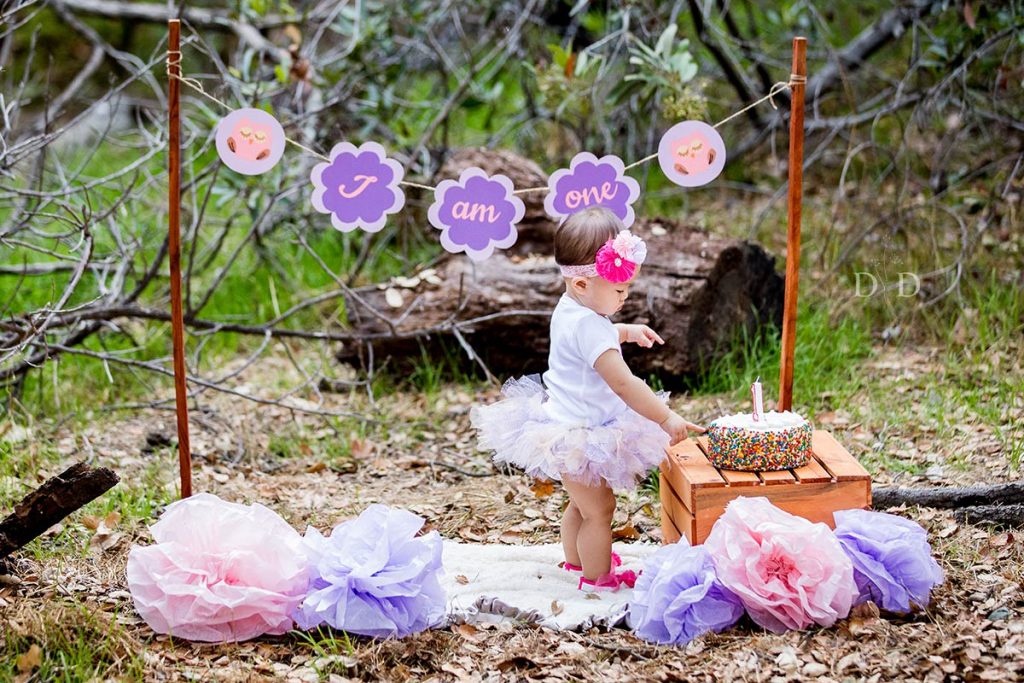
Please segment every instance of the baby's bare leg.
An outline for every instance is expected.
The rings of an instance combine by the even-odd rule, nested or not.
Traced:
[[[590,580],[595,580],[601,576],[610,572],[611,552],[611,525],[616,503],[615,497],[611,489],[606,485],[590,487],[574,482],[563,480],[563,484],[570,496],[571,501],[577,508],[582,519],[577,535],[577,548],[583,569],[584,577]]]
[[[565,561],[576,566],[581,566],[581,561],[577,547],[577,537],[583,520],[579,510],[570,497],[570,501],[564,512],[561,525],[561,540],[563,545]]]

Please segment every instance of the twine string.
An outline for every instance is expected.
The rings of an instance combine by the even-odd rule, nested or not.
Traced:
[[[806,77],[798,74],[790,74],[789,80],[774,83],[766,95],[742,108],[716,123],[711,127],[716,128],[766,101],[770,103],[773,109],[779,109],[773,98],[775,95],[795,85],[802,85],[806,83]],[[230,110],[231,106],[205,91],[201,82],[195,78],[185,77],[171,71],[174,66],[180,70],[182,52],[169,50],[166,62],[166,72],[168,77],[177,80],[225,109]],[[329,163],[332,159],[287,136],[285,140],[296,147]],[[628,170],[641,165],[658,157],[657,152],[623,167]],[[512,194],[522,194],[549,190],[549,186],[544,186],[514,190]],[[432,191],[437,189],[433,186],[402,180],[399,184]]]
[[[792,85],[801,84],[806,81],[805,77],[795,74],[791,74],[789,81],[785,82],[780,81],[773,84],[766,95],[735,112],[711,126],[716,129],[727,122],[766,101],[770,103],[773,109],[779,109],[773,98],[775,95],[784,90],[789,89]],[[657,152],[624,167],[628,170],[658,157]]]
[[[181,51],[168,51],[167,66],[167,76],[175,79],[228,110],[232,109],[231,106],[212,95],[206,92],[201,82],[194,78],[184,77],[177,73],[172,73],[171,66],[178,66],[180,71],[181,55]],[[304,151],[325,161],[330,162],[330,158],[285,135],[285,141]]]

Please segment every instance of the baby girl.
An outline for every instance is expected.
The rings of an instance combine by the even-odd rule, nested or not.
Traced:
[[[620,310],[647,254],[644,241],[628,232],[614,213],[598,206],[571,215],[555,232],[555,257],[566,287],[551,317],[548,370],[540,378],[536,375],[507,380],[502,390],[504,398],[492,405],[472,407],[470,416],[481,446],[495,451],[494,461],[512,463],[533,476],[561,481],[570,498],[560,526],[566,569],[582,573],[578,586],[582,590],[617,590],[622,584],[632,587],[635,577],[631,571],[615,571],[622,561],[611,550],[611,524],[616,503],[613,489],[632,489],[639,478],[663,461],[665,448],[686,438],[689,430],[701,434],[705,429],[684,419],[667,406],[668,393],[652,391],[644,381],[633,375],[621,356],[621,342],[635,343],[648,348],[665,342],[648,325],[614,324],[607,318]]]

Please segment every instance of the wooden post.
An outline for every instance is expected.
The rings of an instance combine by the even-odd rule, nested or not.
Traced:
[[[804,131],[804,106],[806,67],[806,37],[794,37],[793,42],[792,75],[798,77],[791,87],[791,101],[788,176],[788,220],[787,247],[779,395],[777,410],[790,410],[792,406],[793,370],[796,329],[801,225],[802,177]]]
[[[169,19],[168,59],[169,72],[168,87],[169,119],[168,157],[169,185],[168,205],[169,255],[174,382],[175,388],[180,478],[182,499],[191,496],[191,459],[189,438],[183,317],[181,291],[180,252],[180,97],[179,80],[175,77],[180,75],[180,20]]]

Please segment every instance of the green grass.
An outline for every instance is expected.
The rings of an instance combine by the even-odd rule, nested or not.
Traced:
[[[120,482],[104,494],[63,520],[60,531],[54,535],[37,538],[26,546],[23,552],[38,560],[69,555],[83,557],[89,552],[89,541],[93,533],[81,523],[85,515],[104,517],[111,512],[119,512],[121,519],[117,528],[133,528],[136,523],[154,519],[161,508],[179,497],[176,488],[169,488],[165,483],[175,480],[168,464],[174,462],[174,456],[168,452],[155,452],[145,466],[133,470],[131,477],[123,477]],[[0,509],[9,509],[39,484],[44,474],[56,473],[65,459],[48,439],[34,436],[29,440],[11,444],[0,437]]]
[[[351,656],[355,654],[355,647],[349,634],[344,631],[339,631],[326,627],[318,627],[315,632],[294,630],[291,633],[300,645],[309,649],[311,655],[318,657],[325,657],[333,655]]]
[[[307,632],[294,630],[290,633],[299,647],[307,651],[312,660],[311,664],[318,672],[320,680],[326,680],[333,674],[344,676],[351,673],[351,668],[357,664],[355,657],[356,647],[348,633],[324,627],[319,627],[314,631]]]
[[[294,427],[272,433],[269,438],[267,452],[279,458],[304,458],[324,465],[338,473],[353,473],[359,466],[357,455],[353,453],[353,439],[365,439],[371,441],[382,439],[384,435],[379,432],[385,428],[368,421],[349,418],[333,417],[329,418],[332,429],[313,432],[309,429]]]
[[[861,455],[859,460],[866,469],[873,474],[884,471],[891,473],[902,473],[912,475],[921,475],[927,470],[926,465],[915,461],[905,460],[891,455],[884,451],[884,443],[882,447],[878,448],[869,453]]]
[[[10,509],[16,501],[29,492],[30,486],[25,482],[33,482],[37,473],[49,470],[60,461],[60,455],[55,448],[44,440],[33,437],[13,443],[0,435],[0,509]]]
[[[641,481],[640,486],[641,490],[656,500],[660,498],[660,471],[657,469],[653,469],[647,473],[646,477]]]
[[[331,437],[319,439],[304,433],[294,432],[276,433],[271,435],[268,445],[268,452],[280,458],[290,458],[297,457],[308,458],[321,463],[336,471],[344,473],[355,471],[358,465],[352,454],[350,436]]]
[[[142,521],[154,519],[162,508],[180,497],[177,487],[168,487],[168,482],[177,482],[176,474],[177,450],[168,448],[155,451],[147,456],[152,459],[143,467],[134,469],[130,480],[123,479],[111,490],[82,509],[83,514],[89,514],[103,517],[112,512],[118,512],[121,516],[121,525],[128,527],[136,521]]]
[[[814,412],[829,409],[832,402],[861,389],[866,379],[860,374],[850,369],[871,354],[871,333],[860,321],[849,317],[834,321],[825,305],[805,299],[799,307],[794,357],[794,405],[813,416]],[[780,368],[781,344],[780,331],[773,327],[766,327],[752,336],[743,329],[720,357],[705,366],[690,388],[695,395],[729,393],[738,401],[745,401],[751,384],[760,376],[764,389],[765,402],[775,401]]]
[[[424,345],[420,345],[420,356],[408,376],[408,384],[431,399],[437,396],[445,383],[451,381],[464,384],[473,383],[473,368],[472,363],[454,340],[439,340],[437,346],[440,350],[440,354],[431,355]]]
[[[55,607],[51,602],[45,611],[34,613],[22,612],[19,630],[5,626],[0,635],[0,680],[9,681],[18,680],[17,658],[29,652],[33,644],[38,646],[41,652],[41,661],[31,680],[73,683],[91,680],[104,680],[115,673],[119,680],[144,680],[144,664],[141,648],[134,647],[116,621],[116,615],[96,611],[96,606],[67,602]]]
[[[928,321],[944,336],[943,371],[933,378],[942,398],[935,408],[945,417],[951,406],[962,406],[968,413],[991,427],[1014,468],[1019,468],[1024,452],[1024,396],[1021,390],[1024,380],[1019,371],[1024,359],[1024,294],[1014,282],[1002,282],[999,272],[992,270],[986,279],[965,281],[961,299],[947,304],[947,318],[959,319],[958,324],[942,326],[941,319]],[[960,420],[945,420],[947,427]]]
[[[120,515],[115,531],[129,530],[154,521],[164,506],[179,498],[177,486],[167,486],[168,482],[176,481],[170,469],[159,462],[155,462],[139,471],[133,471],[131,479],[123,478],[118,484],[98,498],[62,520],[59,531],[53,535],[40,537],[27,544],[21,552],[39,562],[62,557],[87,557],[90,552],[90,543],[94,532],[85,526],[83,521],[86,516],[104,518],[112,511]],[[25,478],[16,488],[12,496],[9,491],[4,491],[5,502],[0,508],[8,507],[25,495],[29,489],[25,482],[34,482],[34,478]],[[163,463],[171,463],[173,456],[167,455]]]

